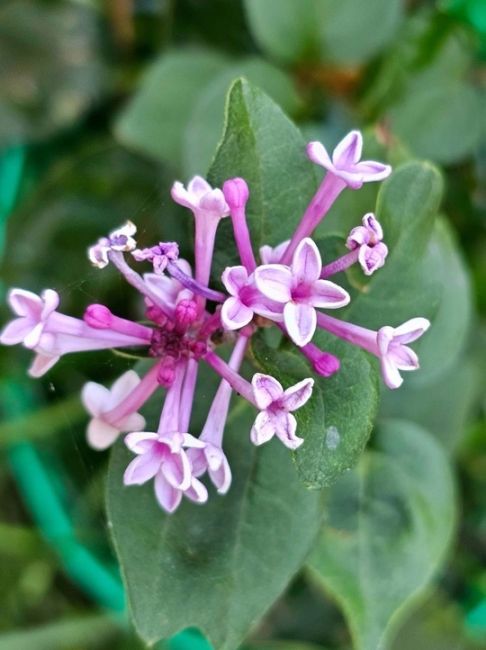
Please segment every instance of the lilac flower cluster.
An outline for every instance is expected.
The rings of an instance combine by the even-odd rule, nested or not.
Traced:
[[[112,263],[130,284],[144,296],[147,325],[115,316],[105,305],[89,304],[82,320],[58,312],[59,295],[49,288],[39,296],[23,289],[11,289],[7,300],[17,317],[2,330],[0,342],[6,345],[22,344],[36,353],[29,372],[32,377],[42,377],[65,353],[108,348],[144,348],[154,364],[141,379],[133,370],[124,373],[109,389],[90,381],[82,390],[82,400],[91,417],[87,431],[88,442],[94,449],[106,449],[124,432],[126,445],[135,455],[124,475],[125,485],[142,484],[154,478],[155,497],[166,512],[174,512],[183,497],[202,504],[209,494],[200,479],[206,472],[219,493],[224,495],[231,486],[231,470],[223,449],[223,433],[233,390],[259,411],[249,435],[252,443],[259,446],[275,436],[289,449],[295,450],[305,441],[297,435],[297,420],[293,414],[311,398],[314,380],[310,377],[286,389],[270,375],[256,373],[249,382],[239,372],[250,339],[259,327],[274,323],[299,349],[318,374],[327,378],[339,370],[339,359],[311,343],[317,327],[374,354],[380,361],[383,378],[389,389],[402,384],[400,372],[418,369],[418,358],[408,344],[421,336],[430,325],[425,318],[414,318],[396,328],[385,326],[375,332],[335,318],[320,310],[338,309],[350,303],[349,293],[328,278],[358,262],[367,276],[383,266],[388,252],[377,217],[369,212],[345,241],[349,252],[324,266],[312,234],[344,188],[359,189],[364,183],[385,179],[391,172],[389,165],[361,160],[362,136],[354,130],[338,144],[331,158],[322,144],[314,141],[307,146],[308,158],[328,170],[290,240],[273,247],[266,245],[259,250],[260,264],[255,257],[245,213],[250,191],[242,178],[227,179],[222,189],[214,189],[198,175],[185,187],[177,181],[172,188],[172,199],[192,212],[195,220],[194,274],[188,261],[181,259],[176,242],[162,242],[145,249],[137,249],[135,225],[129,222],[89,248],[89,260],[100,269]],[[221,277],[226,293],[209,287],[216,231],[222,218],[231,218],[240,265],[226,268]],[[222,378],[199,438],[188,433],[200,362],[206,363]],[[167,390],[157,431],[146,430],[144,418],[138,411],[159,388]],[[235,345],[227,363],[215,351],[222,336]],[[127,255],[136,263],[151,263],[153,272],[139,274],[127,263]]]

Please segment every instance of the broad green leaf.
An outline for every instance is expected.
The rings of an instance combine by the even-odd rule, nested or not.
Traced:
[[[0,71],[0,148],[44,139],[59,130],[69,127],[97,102],[109,89],[106,66],[101,55],[101,38],[99,33],[98,16],[93,10],[70,3],[47,3],[30,0],[18,0],[14,2],[2,2],[0,6],[0,57],[2,64]]]
[[[465,434],[465,429],[481,391],[481,373],[473,360],[460,357],[453,366],[449,366],[437,377],[424,381],[419,371],[408,377],[398,391],[383,391],[380,406],[380,413],[385,417],[406,418],[422,426],[432,433],[449,452],[454,451],[460,444]]]
[[[344,344],[318,332],[313,340],[321,348],[335,353],[341,360],[341,370],[328,380],[318,377],[295,348],[275,350],[268,347],[259,339],[252,341],[252,351],[257,365],[262,371],[277,377],[286,387],[312,375],[316,380],[312,397],[307,404],[295,413],[298,423],[297,433],[306,441],[293,455],[300,478],[308,488],[318,488],[332,484],[338,476],[355,465],[363,451],[371,431],[378,404],[377,374],[367,355],[359,349]]]
[[[415,92],[410,91],[389,110],[391,128],[411,149],[418,156],[425,157],[444,164],[455,162],[471,154],[478,147],[482,131],[482,118],[484,110],[484,102],[479,92],[470,83],[462,82],[451,83],[446,77],[440,85],[435,84],[422,87]]]
[[[431,234],[442,191],[442,180],[436,168],[426,162],[411,162],[400,166],[380,188],[375,211],[383,227],[385,240],[390,251],[385,266],[377,271],[359,294],[353,298],[346,317],[364,326],[376,329],[384,325],[397,325],[415,316],[432,317],[437,310],[440,296],[440,279],[434,278],[430,282],[423,276],[421,263]]]
[[[253,245],[256,251],[264,244],[275,245],[289,237],[296,226],[316,188],[314,167],[305,156],[305,144],[298,130],[282,111],[268,96],[242,78],[235,82],[229,91],[226,108],[225,131],[209,173],[210,182],[218,186],[228,178],[238,176],[244,177],[250,187],[250,198],[247,213]],[[229,263],[228,252],[235,248],[227,244],[232,238],[231,224],[227,221],[221,224],[217,244],[217,251],[225,263]]]
[[[152,486],[125,488],[122,483],[122,474],[131,457],[121,443],[114,448],[110,464],[107,491],[109,521],[121,567],[136,628],[146,642],[151,643],[187,627],[198,627],[218,650],[235,649],[252,626],[275,600],[302,564],[315,540],[321,521],[320,494],[305,489],[298,479],[288,451],[279,441],[273,441],[262,448],[255,448],[248,440],[253,414],[246,408],[234,416],[230,415],[225,434],[225,447],[233,473],[233,483],[227,495],[220,497],[211,490],[209,503],[200,507],[186,501],[174,516],[166,516],[156,504]]]
[[[453,534],[455,519],[455,499],[452,475],[445,455],[441,448],[425,430],[407,421],[389,420],[383,424],[376,440],[376,450],[365,453],[357,469],[342,477],[328,492],[328,518],[310,560],[311,572],[317,583],[336,598],[343,610],[350,626],[356,650],[384,650],[391,631],[406,609],[426,587],[441,564]]]
[[[136,150],[171,164],[176,168],[180,165],[185,128],[191,114],[195,100],[211,79],[227,66],[227,59],[219,53],[203,50],[183,50],[164,54],[151,65],[140,82],[140,86],[120,115],[115,125],[115,132],[120,141]]]
[[[382,49],[395,35],[403,16],[403,6],[401,0],[367,0],[366,11],[362,11],[362,3],[358,0],[305,0],[297,3],[292,0],[246,0],[246,8],[251,28],[258,42],[271,55],[290,63],[301,62],[307,60],[330,60],[337,63],[353,64],[365,61]],[[380,24],[380,29],[376,29],[376,24]]]
[[[430,335],[417,342],[414,347],[419,354],[421,366],[417,381],[427,382],[435,378],[453,365],[464,348],[470,331],[473,309],[471,285],[468,272],[451,228],[445,219],[438,219],[435,224],[433,234],[429,242],[425,256],[420,266],[422,278],[422,286],[435,284],[440,287],[440,298],[437,311],[434,315]],[[416,291],[421,292],[418,285]]]
[[[295,114],[300,105],[293,82],[289,76],[273,65],[257,57],[252,57],[228,66],[213,78],[195,101],[184,136],[183,149],[183,166],[186,177],[190,177],[195,174],[204,174],[208,168],[222,132],[224,123],[224,106],[226,93],[232,81],[239,77],[243,76],[264,91],[287,113],[291,115]]]

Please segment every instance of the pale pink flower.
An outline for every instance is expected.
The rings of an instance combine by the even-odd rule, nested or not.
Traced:
[[[419,361],[416,353],[406,344],[414,341],[421,337],[430,326],[430,322],[424,318],[418,317],[409,320],[396,328],[385,326],[379,329],[377,335],[377,344],[383,378],[387,386],[392,389],[398,388],[402,384],[403,380],[399,371],[412,371],[419,368]]]
[[[173,184],[171,192],[172,197],[175,202],[192,210],[194,214],[199,214],[209,216],[218,219],[229,215],[229,209],[221,189],[212,187],[205,179],[200,176],[195,176],[188,184],[186,189],[182,183],[177,181]]]
[[[136,233],[136,227],[131,221],[127,221],[125,225],[111,232],[108,237],[100,238],[96,244],[88,248],[88,258],[93,265],[98,268],[105,268],[109,263],[108,253],[111,251],[126,252],[133,251],[136,247],[136,242],[133,237]]]
[[[283,315],[285,326],[289,335],[298,346],[303,346],[310,342],[316,329],[316,308],[324,308],[333,309],[341,307],[349,303],[350,297],[346,291],[331,281],[320,279],[322,264],[320,253],[316,245],[310,238],[305,238],[298,246],[294,254],[290,267],[279,264],[262,265],[255,270],[255,284],[262,294],[276,302],[284,304]]]
[[[110,389],[94,382],[88,382],[83,388],[81,395],[82,402],[87,411],[93,416],[87,427],[87,439],[90,446],[95,449],[100,450],[106,449],[113,444],[121,432],[140,431],[145,425],[145,419],[137,412],[130,413],[117,420],[105,416],[115,408],[121,406],[128,396],[142,382],[135,371],[129,370],[117,379]]]
[[[0,335],[0,343],[7,345],[14,345],[20,343],[30,349],[35,348],[39,342],[49,317],[57,308],[59,304],[59,296],[55,290],[47,289],[39,296],[29,291],[18,289],[11,289],[8,294],[7,300],[12,310],[19,317],[6,324]]]
[[[358,260],[363,270],[366,275],[372,275],[376,270],[384,265],[388,252],[388,248],[383,242],[383,229],[373,213],[367,213],[362,220],[363,225],[352,229],[347,239],[346,244],[347,248],[351,250],[355,250],[359,248]]]
[[[132,432],[125,437],[125,445],[138,456],[130,462],[124,474],[124,485],[142,485],[153,478],[155,494],[160,506],[168,513],[174,512],[179,505],[183,495],[193,501],[200,503],[206,502],[208,497],[206,488],[198,479],[193,476],[191,464],[184,448],[202,447],[204,443],[200,443],[197,439],[187,433],[174,432],[161,434],[152,432]]]
[[[256,287],[253,274],[249,275],[247,269],[243,266],[226,267],[222,275],[222,281],[230,296],[222,305],[221,314],[221,320],[225,329],[232,330],[237,330],[248,324],[253,318],[254,314],[258,314],[276,321],[282,321],[282,309],[281,305],[264,296]]]
[[[305,441],[296,435],[297,422],[295,417],[292,413],[304,405],[310,398],[313,390],[314,380],[310,378],[304,380],[284,390],[281,384],[274,377],[256,372],[252,379],[253,394],[257,407],[260,411],[253,425],[250,436],[253,444],[260,445],[268,441],[275,435],[281,440],[286,447],[293,450],[297,448]]]
[[[352,189],[359,189],[364,183],[383,180],[391,174],[391,166],[373,161],[360,161],[362,153],[363,140],[360,131],[351,131],[338,144],[334,150],[331,158],[321,142],[310,142],[307,146],[307,155],[313,162],[322,166],[335,176],[341,179]]]

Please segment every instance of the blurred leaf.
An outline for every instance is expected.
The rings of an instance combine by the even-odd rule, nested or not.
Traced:
[[[18,0],[14,2],[4,2],[0,8],[0,57],[2,61],[0,72],[0,147],[46,138],[57,130],[70,125],[106,93],[105,67],[100,55],[100,41],[96,12],[72,3],[41,3],[30,0]]]
[[[429,381],[423,381],[420,371],[410,376],[398,391],[383,391],[381,403],[381,414],[385,417],[407,418],[429,430],[444,446],[448,451],[452,451],[459,445],[465,434],[465,428],[481,390],[480,372],[471,359],[459,358],[455,365],[449,367],[437,377],[429,378]]]
[[[482,131],[481,121],[484,109],[484,102],[477,90],[468,83],[451,83],[448,77],[440,84],[427,85],[414,92],[407,93],[389,112],[390,125],[393,131],[408,144],[415,154],[445,164],[457,161],[472,153],[479,144]]]
[[[422,429],[407,421],[391,420],[382,425],[376,440],[377,450],[366,453],[357,469],[341,478],[328,492],[328,518],[310,561],[310,568],[315,579],[338,600],[348,620],[357,650],[380,650],[386,647],[385,640],[405,609],[428,584],[443,560],[453,532],[455,519],[453,479],[445,454],[437,443]]]
[[[0,650],[49,650],[70,650],[87,647],[93,648],[106,647],[105,643],[110,643],[119,632],[118,625],[109,617],[102,615],[90,615],[71,620],[67,619],[24,630],[7,632],[0,635]]]
[[[190,177],[195,174],[204,174],[208,168],[222,132],[224,123],[224,110],[225,98],[229,85],[237,78],[243,76],[266,92],[285,112],[291,115],[295,114],[300,104],[294,85],[290,77],[276,67],[259,58],[252,57],[230,65],[213,77],[195,101],[184,136],[183,157],[183,166],[186,177]]]
[[[122,474],[131,456],[120,443],[114,447],[110,465],[107,496],[109,518],[116,550],[120,560],[136,628],[148,644],[188,627],[198,627],[218,650],[235,648],[253,625],[276,599],[302,564],[314,541],[321,522],[320,494],[306,490],[299,482],[287,449],[276,440],[258,450],[248,440],[253,415],[246,409],[235,416],[230,415],[225,432],[225,447],[233,473],[233,484],[224,499],[212,492],[208,503],[203,508],[186,501],[174,516],[166,516],[157,505],[151,485],[127,488],[122,485]]]
[[[65,427],[86,418],[86,413],[82,406],[78,396],[74,396],[45,407],[43,409],[0,423],[0,449],[17,441],[29,440],[47,437],[56,433]]]
[[[440,286],[440,300],[436,314],[434,315],[431,335],[418,341],[414,347],[419,354],[421,367],[417,381],[427,382],[446,370],[453,364],[464,349],[470,329],[473,309],[470,279],[452,230],[444,218],[436,221],[433,234],[430,240],[426,254],[420,267],[423,285],[435,282]]]
[[[260,90],[244,80],[237,80],[230,89],[227,101],[225,131],[209,173],[210,182],[218,186],[226,179],[235,176],[242,176],[248,183],[250,190],[250,198],[247,209],[248,222],[255,250],[265,244],[275,245],[289,237],[299,220],[315,189],[314,166],[306,159],[304,142],[298,130],[275,103]],[[228,252],[235,248],[227,245],[232,237],[231,224],[226,220],[218,229],[217,252],[225,265],[236,259],[234,254],[230,260]]]
[[[297,3],[292,0],[245,0],[246,8],[251,27],[258,42],[271,55],[290,63],[312,60],[328,60],[343,64],[358,64],[364,62],[381,50],[394,36],[403,16],[403,5],[401,0],[367,0],[365,12],[361,0],[305,0]],[[376,29],[378,23],[380,28]]]
[[[205,50],[178,50],[160,56],[149,68],[141,80],[139,88],[118,117],[115,127],[115,132],[120,141],[130,147],[155,158],[169,163],[175,168],[180,167],[185,130],[196,100],[212,78],[227,66],[227,59],[221,54]]]
[[[461,610],[457,604],[447,600],[440,594],[434,594],[431,598],[412,611],[410,615],[399,627],[390,646],[390,650],[417,650],[423,648],[427,650],[485,650],[486,642],[479,639],[475,641],[467,638]]]
[[[316,381],[311,401],[295,413],[298,423],[298,433],[306,441],[293,455],[301,479],[307,487],[318,488],[332,484],[338,476],[355,465],[363,451],[371,431],[376,413],[378,402],[377,374],[367,355],[360,350],[332,340],[324,334],[318,332],[314,340],[321,348],[331,351],[341,359],[341,369],[333,377],[326,379],[316,376],[296,349],[272,350],[259,339],[252,339],[252,349],[257,365],[265,372],[277,377],[287,387],[312,374]]]
[[[254,641],[248,644],[243,645],[241,650],[327,650],[322,646],[308,643],[296,640],[269,640],[267,641]]]

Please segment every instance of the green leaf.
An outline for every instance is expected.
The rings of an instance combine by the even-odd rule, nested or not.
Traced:
[[[329,59],[334,62],[347,64],[360,63],[374,55],[393,39],[403,17],[403,6],[401,0],[367,0],[366,11],[362,11],[362,0],[305,0],[297,3],[292,0],[246,0],[246,8],[250,24],[256,39],[269,54],[290,63],[312,60]],[[376,24],[380,24],[380,29],[376,29]]]
[[[256,251],[264,244],[276,245],[290,236],[296,226],[316,188],[314,166],[306,159],[305,144],[299,131],[276,104],[266,94],[243,79],[235,81],[229,92],[226,108],[225,131],[209,173],[210,182],[218,186],[231,176],[243,176],[250,187],[250,197],[247,214],[253,245]],[[235,248],[227,243],[232,240],[231,224],[223,222],[218,232],[217,251],[224,260],[224,264],[235,262],[236,257],[229,259],[228,252]]]
[[[470,83],[464,82],[451,83],[448,78],[444,78],[440,85],[435,84],[422,87],[415,91],[411,91],[401,98],[389,111],[391,128],[411,149],[416,155],[428,158],[443,164],[455,162],[468,156],[478,147],[482,131],[482,118],[484,110],[484,102],[479,92]]]
[[[69,127],[106,94],[110,87],[107,77],[107,68],[100,55],[102,47],[97,14],[93,10],[70,3],[47,3],[30,0],[20,0],[15,2],[2,2],[0,8],[0,59],[3,63],[0,69],[0,148],[4,148],[21,143],[45,139],[57,131]]]
[[[375,211],[383,227],[385,240],[390,251],[384,268],[377,271],[359,294],[354,297],[345,317],[364,326],[376,329],[386,324],[395,326],[415,316],[433,317],[438,307],[440,296],[440,284],[435,276],[430,282],[423,276],[421,263],[432,231],[442,192],[442,179],[436,168],[426,162],[411,162],[400,166],[380,188]]]
[[[252,57],[228,66],[212,79],[198,97],[194,104],[184,136],[183,159],[184,172],[187,177],[205,172],[208,168],[222,132],[224,124],[224,108],[225,98],[229,85],[237,78],[243,76],[266,92],[284,111],[291,115],[295,114],[300,107],[300,103],[292,79],[277,67],[257,57]]]
[[[383,391],[380,407],[380,414],[384,417],[406,418],[422,426],[431,432],[448,451],[455,451],[465,434],[465,429],[481,391],[481,372],[472,359],[465,359],[460,357],[453,366],[449,366],[437,377],[429,378],[429,381],[424,381],[420,371],[408,377],[398,391]]]
[[[182,148],[185,130],[192,111],[195,100],[211,79],[227,66],[227,60],[221,54],[203,50],[181,50],[163,55],[150,66],[142,79],[138,90],[119,116],[115,126],[116,136],[126,145],[160,160],[179,166],[181,162]]]
[[[383,424],[376,440],[377,450],[366,453],[357,469],[341,478],[328,492],[328,518],[310,561],[311,572],[318,583],[338,600],[350,624],[356,650],[381,650],[387,647],[386,640],[406,608],[426,587],[442,562],[452,536],[455,520],[455,499],[452,475],[444,452],[425,430],[407,421],[391,420]]]
[[[201,507],[186,501],[175,515],[167,516],[158,508],[151,486],[124,488],[121,475],[131,458],[121,443],[113,449],[107,487],[108,513],[115,546],[121,564],[136,629],[146,642],[151,643],[187,627],[198,627],[218,650],[236,648],[252,626],[279,595],[302,564],[318,534],[321,518],[320,494],[306,490],[299,482],[288,452],[277,440],[257,449],[248,441],[253,414],[246,408],[230,416],[225,433],[225,447],[233,473],[233,484],[228,494],[222,498],[211,491],[209,503]]]
[[[306,442],[293,454],[300,478],[308,488],[318,488],[332,484],[338,476],[356,464],[364,449],[372,428],[378,404],[377,370],[371,365],[369,357],[359,349],[334,340],[318,331],[313,341],[321,348],[331,351],[338,356],[341,362],[340,371],[328,379],[318,377],[295,348],[276,350],[267,347],[260,338],[252,339],[252,350],[256,363],[262,371],[277,377],[287,387],[306,377],[313,376],[316,380],[312,397],[307,404],[295,413],[298,423],[298,435],[304,438]]]

